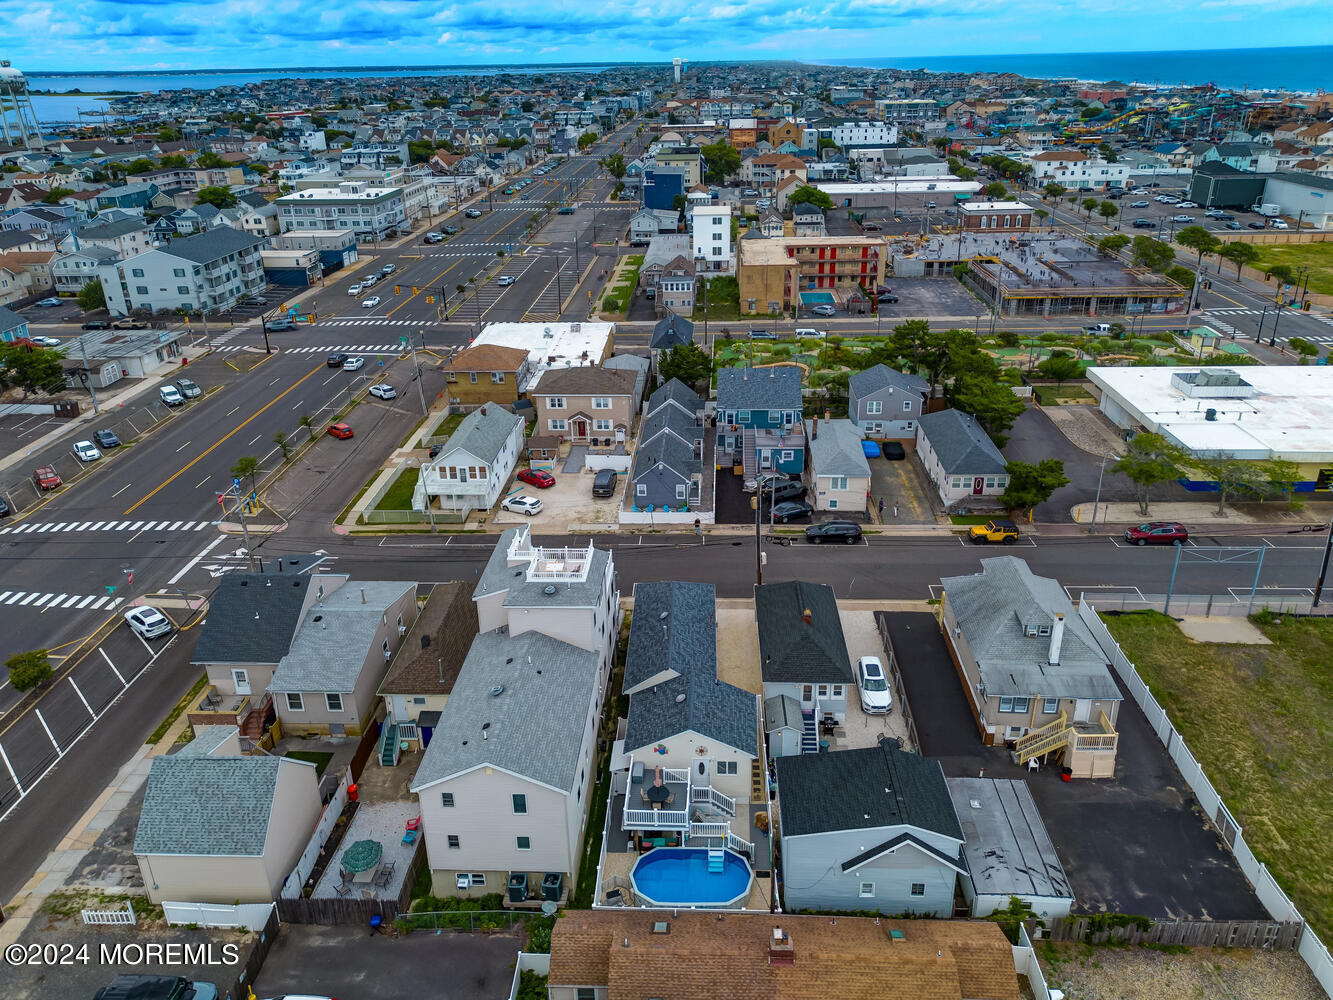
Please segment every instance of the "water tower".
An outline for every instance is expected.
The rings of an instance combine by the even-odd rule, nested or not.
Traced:
[[[14,146],[20,143],[26,148],[40,147],[44,144],[28,90],[27,80],[20,71],[12,67],[8,60],[0,60],[0,130],[7,145]]]

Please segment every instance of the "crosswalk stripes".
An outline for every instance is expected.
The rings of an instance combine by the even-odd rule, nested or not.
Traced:
[[[322,327],[341,326],[378,326],[415,327],[440,325],[436,320],[393,320],[375,317],[355,318],[345,318],[336,317],[319,321],[314,325]]]
[[[89,595],[47,592],[5,591],[0,593],[0,607],[22,607],[49,610],[53,609],[94,610],[105,609],[111,611],[123,603],[124,598],[108,595]]]
[[[141,532],[176,532],[199,531],[217,525],[217,521],[173,521],[169,519],[161,521],[131,520],[50,522],[40,524],[28,522],[7,526],[0,528],[0,535],[41,534],[61,534],[74,532],[123,531],[132,533]]]

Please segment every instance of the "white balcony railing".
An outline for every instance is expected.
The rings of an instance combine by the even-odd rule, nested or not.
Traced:
[[[726,837],[730,835],[730,822],[691,822],[688,833],[692,837]]]
[[[753,858],[754,845],[751,843],[729,832],[726,835],[726,846],[730,849],[746,854]]]
[[[734,799],[710,787],[700,787],[696,786],[691,788],[690,803],[710,806],[728,816],[733,818],[736,814],[736,804]]]
[[[675,810],[633,809],[625,808],[622,829],[664,829],[687,830],[690,825],[687,810]]]

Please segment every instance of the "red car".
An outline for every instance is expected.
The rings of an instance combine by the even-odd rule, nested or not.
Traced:
[[[1175,522],[1150,522],[1127,529],[1124,535],[1126,542],[1142,546],[1148,544],[1173,544],[1177,542],[1184,544],[1188,539],[1188,531],[1182,524]]]
[[[517,480],[540,489],[550,488],[555,485],[556,481],[554,476],[543,470],[536,470],[529,468],[524,468],[516,476]]]
[[[354,435],[353,429],[347,423],[339,422],[329,426],[327,434],[339,439],[351,439]]]

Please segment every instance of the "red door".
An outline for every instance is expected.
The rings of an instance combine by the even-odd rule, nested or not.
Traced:
[[[978,496],[982,494],[984,486],[984,477],[977,476],[979,477],[974,477],[973,484],[972,493],[974,496]]]
[[[583,438],[587,436],[588,430],[588,426],[585,420],[580,419],[575,421],[575,438]]]

